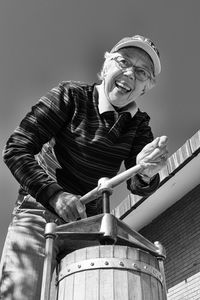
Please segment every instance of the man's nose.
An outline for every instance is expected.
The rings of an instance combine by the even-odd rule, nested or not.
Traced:
[[[134,67],[130,67],[128,68],[124,71],[124,73],[125,75],[135,80],[135,71]]]

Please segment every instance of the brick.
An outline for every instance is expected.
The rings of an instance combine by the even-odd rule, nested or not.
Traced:
[[[131,194],[129,195],[130,199],[130,203],[132,208],[134,205],[138,203],[138,200],[139,202],[142,198],[143,197],[134,194]]]
[[[159,173],[160,177],[160,182],[161,182],[169,176],[169,173],[167,165],[163,167]]]
[[[190,143],[191,142],[187,141],[183,144],[183,146],[179,148],[176,152],[177,163],[180,165],[184,163],[187,159],[191,157],[192,153],[191,146],[190,147]]]
[[[118,205],[117,210],[116,214],[117,213],[116,217],[120,217],[128,211],[129,211],[131,207],[130,197],[129,195]]]
[[[190,145],[192,153],[193,153],[200,149],[200,130],[196,132],[189,140]]]
[[[176,157],[176,153],[175,153],[169,157],[167,161],[167,165],[169,174],[173,173],[179,165]]]
[[[149,224],[140,230],[140,233],[145,237],[151,241],[159,240],[165,248],[168,256],[164,262],[166,280],[168,291],[168,300],[199,300],[200,298],[200,233],[200,185],[198,185],[181,199],[169,208]]]

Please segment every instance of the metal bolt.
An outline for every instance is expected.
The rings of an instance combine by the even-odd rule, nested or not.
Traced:
[[[119,266],[124,266],[124,263],[122,262],[118,263],[121,265]]]
[[[66,270],[69,272],[70,272],[70,269]]]
[[[78,265],[78,268],[81,268],[81,265]]]
[[[94,266],[94,264],[95,263],[91,262],[91,266]]]
[[[105,261],[105,265],[109,265],[109,262],[107,261]]]

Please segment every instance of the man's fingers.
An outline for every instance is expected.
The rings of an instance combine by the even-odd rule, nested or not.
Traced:
[[[76,204],[77,210],[81,218],[82,219],[87,218],[86,210],[84,205],[79,201],[81,200],[78,200]]]
[[[86,218],[87,216],[85,212],[85,206],[81,203],[79,199],[81,197],[65,192],[60,192],[62,193],[58,193],[55,197],[51,199],[50,203],[53,208],[58,215],[67,222],[74,221],[75,221],[80,218]]]
[[[168,137],[166,136],[161,136],[160,138],[159,136],[158,147],[160,147],[161,148],[166,146],[168,141]]]
[[[74,215],[69,208],[67,210],[63,209],[60,211],[59,210],[59,215],[60,215],[62,219],[64,219],[65,222],[75,221],[77,219]]]
[[[74,221],[80,218],[82,219],[87,217],[85,210],[85,206],[81,203],[79,199],[76,199],[72,204],[72,205],[68,207],[67,211],[67,215],[70,220],[70,221]]]
[[[153,151],[157,146],[158,148],[159,138],[158,136],[157,138],[156,138],[151,142],[149,143],[144,147],[142,151],[145,150],[145,152],[148,152]]]
[[[152,142],[149,143],[144,147],[142,151],[144,154],[145,155],[152,155],[150,154],[154,155],[155,153],[155,155],[159,154],[159,150],[166,149],[167,145],[167,140],[169,139],[165,136],[163,136],[155,138]],[[153,152],[154,151],[156,152]]]
[[[162,137],[158,137],[155,139],[150,143],[146,145],[144,149],[145,149],[146,155],[145,160],[153,160],[161,156],[166,157],[167,157],[168,152],[167,149],[167,142],[168,138],[165,136],[160,136]]]
[[[161,148],[157,148],[155,149],[143,159],[146,161],[153,161],[159,158],[163,158],[165,157],[166,159],[168,152],[166,148],[160,149]]]

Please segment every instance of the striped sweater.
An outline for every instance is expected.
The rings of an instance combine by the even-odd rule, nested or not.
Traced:
[[[97,186],[98,180],[102,177],[112,177],[116,175],[119,170],[121,163],[124,162],[126,168],[132,167],[136,161],[136,156],[146,144],[153,140],[153,136],[149,124],[150,117],[147,114],[138,110],[134,117],[131,118],[131,114],[127,112],[120,114],[115,113],[112,125],[109,123],[107,118],[108,112],[100,114],[98,108],[98,94],[95,85],[90,85],[78,82],[69,81],[60,83],[57,87],[51,90],[34,105],[31,110],[24,118],[8,140],[3,153],[5,162],[14,176],[19,182],[24,194],[29,194],[46,208],[50,208],[48,203],[50,198],[59,191],[63,190],[74,194],[83,195],[92,189]],[[127,187],[134,193],[141,195],[146,195],[150,194],[158,187],[159,179],[153,181],[150,186],[144,185],[137,176],[133,179],[128,181]],[[95,208],[89,215],[96,214]]]

